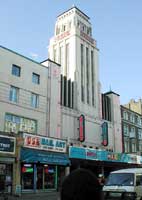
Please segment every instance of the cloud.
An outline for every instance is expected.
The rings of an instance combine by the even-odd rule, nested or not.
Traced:
[[[38,58],[40,56],[38,54],[31,52],[30,55],[32,58]]]

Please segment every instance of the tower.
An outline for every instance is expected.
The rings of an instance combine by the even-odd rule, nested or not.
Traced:
[[[92,37],[92,27],[90,22],[90,18],[80,10],[74,6],[72,8],[58,16],[56,21],[55,28],[54,37],[50,39],[49,50],[49,58],[57,63],[61,64],[61,74],[66,77],[67,80],[70,80],[75,83],[74,94],[75,92],[74,98],[75,96],[74,103],[74,108],[80,112],[95,118],[100,119],[100,88],[98,71],[98,50],[96,46],[96,41]]]

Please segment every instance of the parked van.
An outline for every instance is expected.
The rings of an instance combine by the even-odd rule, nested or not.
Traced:
[[[104,198],[106,200],[142,200],[142,168],[132,168],[128,169],[123,169],[111,172],[103,188]]]

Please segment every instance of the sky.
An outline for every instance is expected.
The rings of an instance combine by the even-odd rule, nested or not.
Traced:
[[[97,42],[97,46],[99,50],[99,76],[102,88],[101,90],[102,94],[111,90],[120,95],[120,103],[123,104],[128,103],[132,99],[139,100],[142,96],[142,53],[142,0],[39,0],[0,0],[0,45],[6,47],[34,60],[40,62],[48,58],[48,50],[49,40],[54,34],[54,29],[56,17],[65,11],[69,9],[74,5],[84,12],[85,14],[89,16],[93,29],[93,37]]]

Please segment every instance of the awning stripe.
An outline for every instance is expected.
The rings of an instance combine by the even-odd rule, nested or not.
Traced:
[[[27,148],[21,148],[21,160],[22,162],[31,163],[35,163],[39,162],[45,164],[45,163],[49,164],[62,165],[70,165],[70,161],[67,155],[67,154],[62,153],[50,152],[49,152],[38,150]]]

